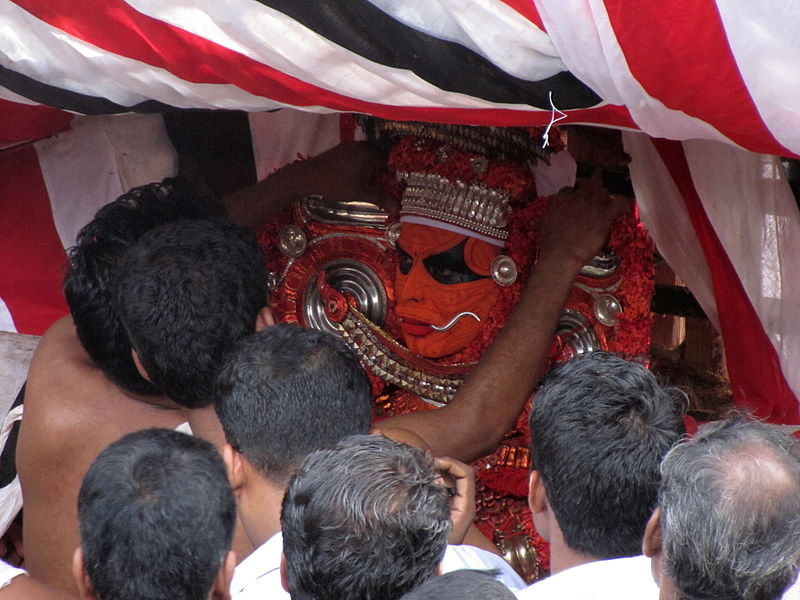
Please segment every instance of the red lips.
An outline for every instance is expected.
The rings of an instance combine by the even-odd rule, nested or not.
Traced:
[[[404,318],[400,324],[400,326],[404,334],[420,337],[425,336],[432,332],[433,330],[430,324],[412,319]]]

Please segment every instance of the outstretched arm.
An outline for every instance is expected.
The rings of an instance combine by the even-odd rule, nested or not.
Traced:
[[[409,429],[422,437],[436,455],[445,455],[469,462],[494,451],[504,435],[513,425],[526,400],[532,395],[544,369],[559,317],[567,300],[574,279],[584,264],[590,260],[605,243],[611,224],[629,205],[627,201],[609,196],[602,187],[596,176],[574,189],[567,187],[553,198],[541,226],[539,259],[517,305],[504,328],[500,331],[454,399],[446,406],[438,410],[413,413],[381,421],[381,427]]]
[[[265,180],[229,195],[223,199],[230,220],[251,230],[257,230],[273,217],[290,207],[293,202],[307,195],[322,195],[334,201],[360,200],[374,203],[391,211],[390,201],[372,181],[375,171],[385,165],[385,158],[381,152],[366,142],[349,142],[337,146],[318,156],[284,166],[273,173]]]

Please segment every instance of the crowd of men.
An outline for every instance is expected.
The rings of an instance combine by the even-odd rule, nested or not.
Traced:
[[[459,447],[468,425],[453,422],[445,430],[435,417],[417,429],[409,419],[372,429],[369,382],[351,350],[332,334],[274,322],[268,307],[263,257],[253,234],[223,218],[221,206],[197,200],[175,180],[136,190],[104,208],[82,232],[72,253],[65,291],[73,313],[45,335],[31,369],[18,457],[25,501],[26,575],[8,565],[0,575],[0,598],[187,599],[384,600],[502,598],[780,598],[796,579],[800,562],[800,450],[792,435],[740,415],[704,427],[691,438],[684,434],[682,392],[664,386],[642,365],[600,352],[582,355],[550,371],[538,390],[530,418],[532,466],[528,499],[537,530],[550,543],[552,575],[527,587],[499,555],[474,545],[474,482],[470,468],[450,456],[435,457],[425,448]]]

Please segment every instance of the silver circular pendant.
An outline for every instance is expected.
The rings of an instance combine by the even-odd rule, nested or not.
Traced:
[[[494,281],[501,286],[508,286],[512,284],[517,280],[518,273],[517,267],[513,260],[508,256],[502,254],[495,257],[491,266],[491,274]]]
[[[388,226],[386,233],[386,238],[388,242],[392,248],[396,248],[396,244],[401,232],[401,228],[402,226],[401,222],[397,221]]]
[[[298,258],[304,253],[307,247],[307,238],[305,232],[300,228],[294,225],[288,225],[281,229],[278,235],[278,247],[283,254],[291,258]]]
[[[619,316],[623,310],[618,300],[613,296],[609,294],[601,294],[594,300],[594,313],[600,323],[610,327],[617,324]]]

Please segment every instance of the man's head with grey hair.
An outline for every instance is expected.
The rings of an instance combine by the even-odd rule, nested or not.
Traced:
[[[346,438],[334,448],[314,452],[306,457],[285,493],[281,518],[285,558],[284,571],[286,586],[293,600],[363,600],[372,599],[393,600],[434,576],[443,556],[451,527],[449,497],[430,456],[423,451],[380,436],[360,435]]]
[[[800,559],[800,447],[796,438],[772,426],[738,416],[704,426],[697,435],[675,446],[667,455],[661,465],[662,481],[659,493],[659,507],[648,525],[644,548],[660,565],[662,598],[763,600],[780,597],[797,576]]]

